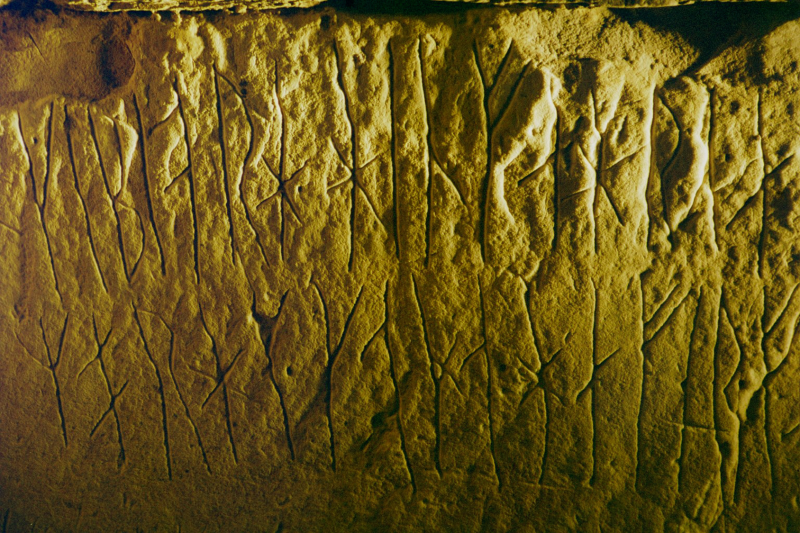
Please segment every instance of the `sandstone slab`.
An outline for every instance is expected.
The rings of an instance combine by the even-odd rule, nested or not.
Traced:
[[[800,348],[796,334],[800,313],[800,138],[797,134],[800,108],[800,20],[775,20],[761,32],[707,54],[679,33],[648,26],[604,8],[549,9],[479,9],[423,16],[346,14],[330,9],[289,13],[159,14],[0,13],[0,426],[0,516],[4,531],[224,530],[233,531],[796,531],[800,525]]]

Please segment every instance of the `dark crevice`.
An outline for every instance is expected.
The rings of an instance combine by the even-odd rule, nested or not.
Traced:
[[[638,23],[643,23],[657,30],[679,34],[698,50],[699,55],[693,64],[687,69],[687,73],[693,73],[726,48],[733,45],[741,45],[761,38],[785,22],[800,17],[800,4],[769,2],[741,2],[735,3],[714,1],[678,6],[661,7],[611,8],[613,13],[633,26]],[[756,79],[760,70],[757,65],[750,65]]]

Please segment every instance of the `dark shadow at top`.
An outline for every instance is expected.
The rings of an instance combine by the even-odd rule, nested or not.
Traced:
[[[688,70],[689,74],[698,69],[725,48],[758,40],[782,24],[800,18],[800,3],[752,2],[731,3],[727,2],[709,2],[682,6],[651,8],[611,8],[615,14],[632,25],[640,21],[658,30],[680,34],[701,53],[695,63]]]

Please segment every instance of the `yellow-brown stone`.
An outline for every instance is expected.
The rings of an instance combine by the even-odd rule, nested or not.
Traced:
[[[758,25],[738,18],[742,38],[714,43],[676,27],[605,8],[467,8],[420,16],[335,11],[85,14],[72,11],[0,11],[0,488],[2,531],[789,531],[800,529],[800,359],[795,332],[800,313],[800,157],[800,22],[791,8],[763,6]],[[731,24],[726,5],[712,11]]]

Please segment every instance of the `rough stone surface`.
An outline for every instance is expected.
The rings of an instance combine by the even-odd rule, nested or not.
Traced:
[[[72,9],[92,11],[118,11],[135,10],[150,11],[173,10],[220,10],[233,8],[240,11],[294,7],[310,7],[322,4],[326,0],[54,0],[55,3]],[[566,5],[581,4],[604,5],[619,7],[660,7],[718,0],[597,0],[586,2],[577,2],[569,0],[434,0],[449,2],[505,5],[522,4],[559,4]],[[721,0],[729,2],[781,2],[797,0]],[[11,0],[0,0],[1,7]],[[388,4],[398,3],[403,4],[403,0],[396,0]]]
[[[793,2],[798,0],[587,0],[589,1],[580,3],[598,6],[646,8],[651,7],[661,7],[685,5],[711,1],[714,2]],[[459,2],[508,6],[518,4],[551,4],[570,5],[579,3],[571,0],[436,0],[447,2]]]
[[[234,9],[238,11],[284,8],[303,8],[316,6],[325,0],[55,0],[55,3],[71,9],[91,11],[107,11],[111,12],[133,10],[144,11],[181,10],[193,11],[200,10],[221,10]]]
[[[330,10],[285,14],[105,15],[0,12],[0,499],[2,531],[798,531],[800,527],[800,355],[795,334],[800,312],[800,134],[800,21],[777,20],[711,55],[680,35],[600,8],[560,10],[494,8],[425,16],[347,15]]]

